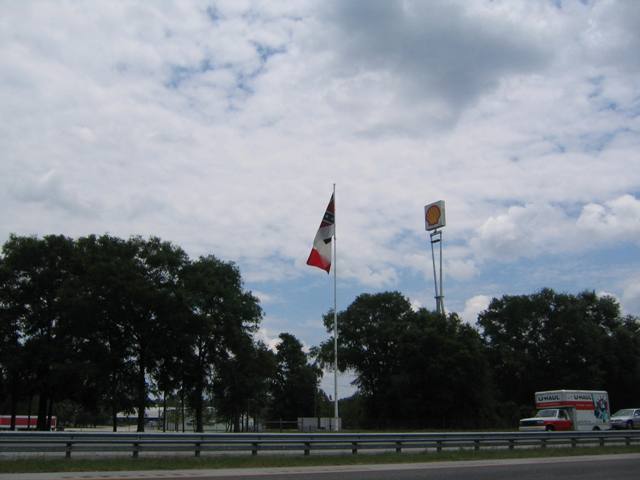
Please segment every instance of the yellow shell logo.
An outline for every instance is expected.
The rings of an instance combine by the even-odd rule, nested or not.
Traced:
[[[433,205],[428,208],[428,209],[426,213],[426,219],[429,226],[436,225],[439,223],[441,215],[441,211],[439,207],[437,205]]]

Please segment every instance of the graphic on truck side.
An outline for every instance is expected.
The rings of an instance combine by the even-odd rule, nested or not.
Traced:
[[[603,422],[607,422],[610,420],[609,411],[609,406],[607,400],[601,396],[596,402],[595,398],[593,402],[594,406],[594,413],[595,417],[603,421]]]

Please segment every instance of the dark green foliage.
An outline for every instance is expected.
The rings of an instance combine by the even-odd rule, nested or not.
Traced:
[[[353,430],[361,428],[362,425],[368,424],[367,413],[364,407],[364,401],[360,393],[357,392],[350,397],[339,400],[339,414],[342,420],[342,428],[348,430]],[[328,416],[334,416],[331,412]]]
[[[293,335],[283,332],[279,337],[281,341],[276,348],[276,359],[277,365],[272,384],[272,398],[270,412],[270,419],[277,420],[294,421],[299,417],[308,417],[317,415],[318,403],[318,383],[322,372],[319,368],[310,364],[301,342]]]
[[[72,240],[62,236],[47,236],[42,239],[12,236],[3,246],[3,269],[0,304],[5,312],[3,316],[10,330],[16,326],[18,333],[13,335],[13,344],[6,345],[14,350],[14,354],[8,361],[7,366],[10,372],[9,381],[12,399],[17,399],[31,393],[36,393],[38,397],[38,428],[43,430],[48,428],[54,401],[66,395],[61,385],[78,385],[80,369],[72,360],[77,343],[72,340],[67,319],[72,303],[73,290],[71,285],[77,273],[77,259],[74,254],[74,244]]]
[[[222,262],[211,256],[192,262],[180,248],[156,238],[124,240],[106,235],[99,237],[93,236],[73,240],[59,235],[41,238],[11,236],[3,247],[0,265],[0,387],[10,401],[2,403],[12,413],[35,398],[37,403],[38,428],[47,430],[49,418],[56,413],[55,403],[65,402],[57,410],[63,423],[66,418],[102,417],[108,411],[115,431],[117,412],[137,410],[138,414],[138,431],[145,430],[144,410],[157,386],[164,398],[180,389],[196,412],[198,430],[202,430],[202,414],[206,400],[210,407],[214,376],[221,375],[231,358],[238,364],[235,369],[256,371],[244,384],[267,383],[268,371],[246,365],[268,365],[268,361],[253,358],[265,354],[265,348],[254,344],[251,334],[256,330],[262,315],[257,299],[243,289],[239,271],[233,264]],[[254,410],[266,407],[265,395],[245,387],[235,393],[234,402],[254,401]],[[249,343],[253,356],[246,354]]]
[[[233,424],[235,431],[239,429],[240,414],[245,411],[247,401],[260,397],[260,373],[262,349],[254,344],[251,335],[257,328],[262,317],[262,311],[256,298],[249,292],[243,291],[240,273],[235,264],[223,262],[212,256],[208,256],[191,263],[183,271],[181,277],[181,294],[187,308],[192,334],[193,348],[188,358],[189,373],[184,378],[190,392],[189,401],[195,413],[196,431],[202,431],[205,394],[213,389],[216,376],[218,386],[222,383],[224,388],[217,387],[219,399],[219,413]],[[219,382],[224,377],[230,382]],[[232,404],[232,409],[223,407]],[[254,381],[256,390],[251,388]]]
[[[457,315],[452,314],[445,318],[423,309],[415,312],[407,299],[397,292],[386,292],[374,295],[362,294],[343,312],[338,314],[339,362],[341,369],[350,368],[356,372],[356,378],[365,426],[379,428],[476,427],[488,422],[492,404],[490,375],[479,335],[474,329],[461,323]],[[322,345],[320,356],[325,363],[331,363],[333,356],[332,339]],[[331,312],[325,316],[325,326],[331,332],[333,316]]]
[[[14,275],[4,258],[0,258],[0,398],[6,399],[0,403],[0,408],[4,407],[5,411],[12,415],[11,429],[15,428],[15,419],[17,405],[23,395],[27,394],[25,369],[23,364],[25,360],[23,345],[21,341],[20,306],[11,300],[15,293]]]
[[[513,427],[521,417],[532,413],[534,391],[557,389],[603,389],[609,391],[612,409],[634,406],[640,396],[640,323],[636,317],[621,317],[619,306],[613,298],[596,296],[592,291],[570,296],[545,289],[532,295],[508,296],[493,300],[488,308],[479,318],[480,333],[474,328],[461,322],[455,313],[445,318],[427,310],[413,311],[407,299],[397,292],[361,295],[344,311],[338,314],[340,369],[353,369],[356,374],[357,395],[344,401],[343,422],[351,427],[398,428],[444,428]],[[333,338],[321,345],[318,354],[324,365],[333,362]],[[332,332],[333,313],[329,312],[324,319],[328,332]]]
[[[208,256],[191,261],[180,248],[157,238],[124,240],[106,235],[74,239],[52,235],[41,238],[11,236],[3,246],[0,261],[0,413],[36,415],[39,429],[48,429],[51,415],[57,415],[61,424],[71,421],[86,424],[108,418],[116,430],[116,413],[138,411],[138,430],[144,430],[144,410],[154,398],[178,400],[194,413],[195,429],[201,431],[212,410],[235,431],[251,428],[249,419],[291,421],[301,416],[333,416],[333,405],[318,387],[320,368],[311,364],[298,339],[284,332],[275,353],[254,338],[263,314],[257,299],[244,288],[237,265]],[[497,297],[479,317],[478,329],[463,323],[454,312],[445,317],[424,309],[415,310],[399,291],[360,295],[338,316],[339,368],[355,371],[358,394],[341,402],[343,425],[350,428],[466,428],[515,427],[518,418],[532,412],[534,391],[556,389],[603,389],[609,392],[612,409],[637,406],[640,395],[640,320],[621,314],[617,300],[588,291],[575,295],[545,289],[533,294]],[[333,364],[333,337],[312,351],[321,366]],[[333,333],[333,311],[323,317],[328,333]]]
[[[243,336],[239,342],[235,344],[235,349],[223,358],[218,366],[212,388],[214,395],[214,404],[218,418],[227,422],[234,432],[249,430],[248,419],[250,415],[255,420],[264,419],[268,398],[269,379],[273,377],[275,369],[275,361],[273,353],[267,349],[265,345],[252,339],[248,336]],[[243,426],[243,418],[246,422]]]
[[[602,367],[606,373],[605,384],[610,394],[612,408],[616,409],[632,407],[640,402],[640,321],[636,318],[628,316],[623,318],[621,322],[612,329],[611,333],[605,341],[605,353],[602,359]]]
[[[85,340],[81,358],[87,363],[85,383],[80,401],[89,410],[97,409],[100,404],[108,409],[113,430],[117,429],[116,414],[120,411],[131,411],[135,404],[135,354],[133,309],[136,302],[134,291],[130,286],[142,281],[135,263],[137,249],[135,243],[104,235],[100,237],[91,236],[77,240],[77,248],[82,259],[83,273],[77,289],[75,320],[76,336]]]
[[[613,408],[633,406],[640,396],[640,340],[638,319],[630,318],[622,319],[617,301],[610,297],[600,297],[592,292],[584,292],[577,295],[559,294],[548,288],[532,295],[508,296],[493,300],[486,311],[480,314],[479,319],[502,410],[511,416],[504,419],[512,425],[522,413],[532,408],[534,391],[557,389],[602,389],[608,391]]]

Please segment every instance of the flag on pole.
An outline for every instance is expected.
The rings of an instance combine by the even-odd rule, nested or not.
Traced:
[[[313,246],[311,252],[307,261],[307,265],[314,266],[330,272],[332,255],[331,256],[332,241],[335,230],[334,221],[335,223],[335,213],[334,196],[333,193],[330,200],[321,223],[314,240]]]

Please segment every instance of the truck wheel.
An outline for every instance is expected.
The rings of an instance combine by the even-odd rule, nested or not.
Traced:
[[[633,429],[634,425],[633,426],[633,422],[634,421],[630,420],[628,422],[627,420],[626,427],[628,429]]]
[[[593,429],[593,431],[600,431],[600,428],[598,426],[594,426]]]
[[[545,429],[547,431],[554,431],[555,429],[553,425],[547,425]]]

